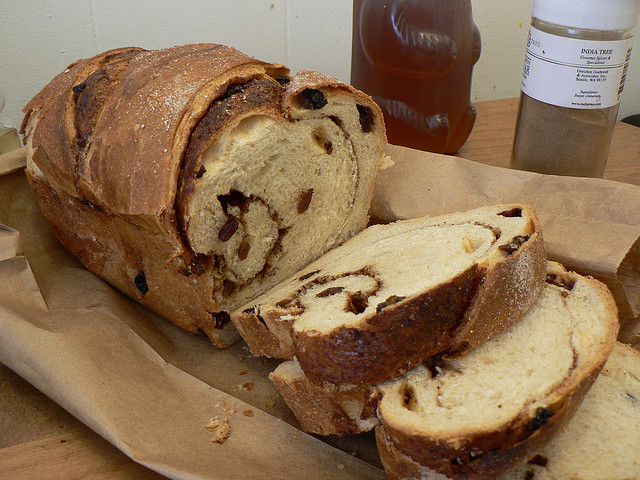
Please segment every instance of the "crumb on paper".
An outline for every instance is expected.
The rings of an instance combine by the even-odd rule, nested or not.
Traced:
[[[255,386],[253,382],[246,382],[240,386],[240,389],[243,389],[249,391],[253,390],[254,386]]]
[[[338,463],[337,467],[339,470],[343,470],[345,467],[346,466],[342,463]]]
[[[248,417],[253,417],[254,413],[253,414],[253,410],[249,409],[247,409],[243,411],[243,415],[244,415]]]
[[[248,370],[244,369],[242,369],[241,371],[240,369],[239,375],[244,375],[248,373]]]
[[[384,170],[388,168],[391,168],[395,163],[390,156],[386,155],[384,155],[380,166],[380,170]]]
[[[263,399],[263,405],[267,408],[271,408],[275,407],[277,399],[276,395],[271,397],[268,397]]]
[[[204,425],[204,428],[213,434],[212,442],[216,443],[222,443],[230,436],[231,430],[228,419],[224,418],[220,419],[214,417],[210,419],[208,424]]]

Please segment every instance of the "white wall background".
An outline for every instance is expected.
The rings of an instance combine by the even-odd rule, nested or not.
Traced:
[[[74,61],[108,49],[123,46],[139,46],[150,49],[188,43],[208,42],[228,44],[262,60],[283,63],[293,71],[303,68],[319,70],[349,82],[351,39],[351,0],[4,0],[0,0],[0,84],[7,96],[6,114],[17,124],[21,123],[23,106],[50,80]],[[473,0],[474,20],[482,33],[482,54],[474,70],[472,100],[479,101],[517,96],[530,15],[531,0]],[[640,35],[637,35],[619,114],[620,118],[632,113],[640,113]]]

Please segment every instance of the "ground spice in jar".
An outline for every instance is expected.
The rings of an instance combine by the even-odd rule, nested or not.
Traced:
[[[603,177],[617,114],[618,106],[599,109],[573,109],[548,104],[522,94],[519,107],[520,113],[517,128],[519,133],[514,140],[514,153],[511,164],[512,168],[534,171],[539,173],[576,176]]]
[[[519,106],[511,162],[511,167],[546,174],[598,177],[603,177],[632,48],[640,6],[638,0],[533,0],[530,26],[524,62]]]

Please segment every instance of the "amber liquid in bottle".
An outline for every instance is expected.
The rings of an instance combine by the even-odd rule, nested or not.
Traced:
[[[471,0],[353,0],[353,24],[351,82],[355,87],[371,95],[383,110],[389,142],[432,152],[455,153],[469,137],[477,114],[470,100],[472,70],[480,55],[480,34],[472,19]]]

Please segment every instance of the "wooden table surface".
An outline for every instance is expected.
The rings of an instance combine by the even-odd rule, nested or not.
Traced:
[[[164,477],[135,463],[5,366],[0,364],[0,479],[62,479],[66,480],[79,478],[104,479],[158,479]],[[517,98],[477,103],[478,117],[471,136],[457,155],[483,163],[498,166],[508,166],[513,136],[517,105]],[[640,128],[620,123],[616,127],[609,159],[604,178],[640,185]]]
[[[476,103],[478,114],[475,126],[469,138],[457,155],[472,160],[491,165],[505,167],[509,166],[517,113],[518,98]],[[608,179],[640,185],[640,128],[619,121],[614,131],[611,148],[604,177]]]

